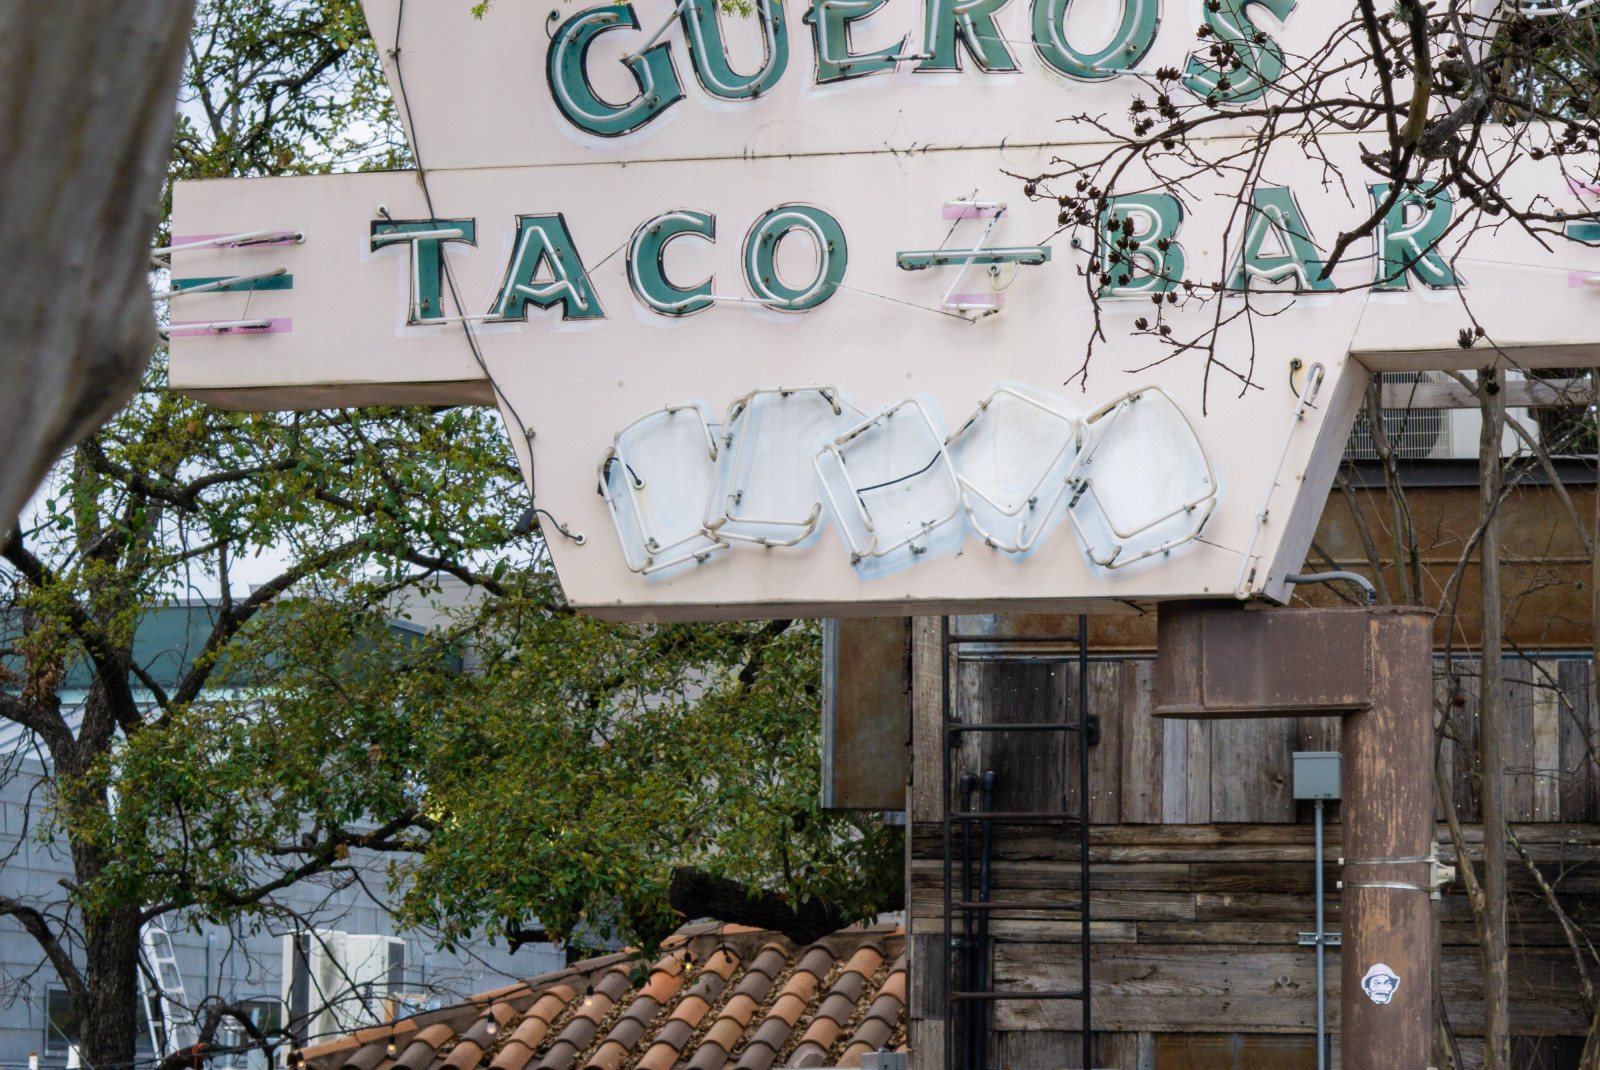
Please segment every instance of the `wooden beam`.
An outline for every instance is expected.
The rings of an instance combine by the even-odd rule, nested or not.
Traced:
[[[1386,409],[1449,409],[1478,408],[1478,401],[1475,395],[1457,382],[1421,382],[1417,383],[1384,383],[1381,388],[1381,406]],[[1507,407],[1514,408],[1562,405],[1588,405],[1594,403],[1594,391],[1592,379],[1538,379],[1515,380],[1503,384]]]

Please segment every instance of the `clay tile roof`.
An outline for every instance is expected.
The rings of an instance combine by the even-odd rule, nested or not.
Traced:
[[[573,964],[567,969],[485,993],[459,1004],[306,1048],[300,1054],[310,1070],[768,1070],[780,1066],[859,1066],[863,1052],[904,1046],[906,986],[904,929],[885,925],[846,929],[802,949],[770,931],[731,926],[688,926],[663,943],[661,955],[641,972],[636,954],[614,954]]]

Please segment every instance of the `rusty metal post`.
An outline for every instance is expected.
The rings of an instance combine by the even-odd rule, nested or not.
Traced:
[[[1159,608],[1154,715],[1190,719],[1343,715],[1341,1024],[1340,1053],[1344,1070],[1424,1070],[1430,1063],[1432,1021],[1433,745],[1432,704],[1432,614],[1410,607],[1312,609],[1196,603],[1163,603]]]
[[[1420,611],[1374,610],[1370,619],[1371,709],[1345,716],[1342,737],[1342,841],[1341,1062],[1349,1070],[1423,1070],[1430,1062],[1432,1012],[1432,863],[1434,836],[1432,777],[1432,619]]]

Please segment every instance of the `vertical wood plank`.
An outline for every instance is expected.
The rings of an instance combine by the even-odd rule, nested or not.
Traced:
[[[1219,822],[1286,823],[1294,821],[1291,775],[1291,755],[1299,731],[1293,718],[1213,721],[1212,742],[1211,820]]]
[[[1595,707],[1592,683],[1592,665],[1589,661],[1570,660],[1559,663],[1558,676],[1561,685],[1562,705],[1560,712],[1560,757],[1562,773],[1561,816],[1564,821],[1585,823],[1596,820],[1596,767],[1591,755],[1595,740]]]
[[[1163,742],[1161,822],[1169,824],[1188,824],[1188,763],[1189,723],[1181,720],[1163,719],[1159,722]]]
[[[1449,724],[1456,737],[1450,779],[1454,799],[1461,822],[1481,822],[1481,807],[1475,785],[1477,765],[1480,667],[1476,659],[1454,659],[1447,668],[1452,688],[1448,711]]]
[[[1191,824],[1202,824],[1211,822],[1212,794],[1212,769],[1211,750],[1213,721],[1190,721],[1184,722],[1188,732],[1187,759],[1187,802],[1185,822]]]
[[[1093,1041],[1093,1055],[1096,1070],[1138,1070],[1140,1034],[1121,1032],[1096,1032]]]
[[[1081,1033],[1053,1030],[1028,1030],[1000,1033],[1000,1065],[1018,1070],[1082,1070]]]
[[[945,1039],[943,1021],[939,1019],[913,1019],[908,1024],[908,1070],[945,1070],[944,1046]]]
[[[942,686],[940,638],[941,617],[914,617],[912,639],[912,741],[911,782],[908,793],[909,821],[914,822],[939,822],[941,815],[942,801],[943,759],[940,721],[942,717]]]
[[[1165,726],[1150,715],[1152,701],[1153,663],[1147,660],[1129,660],[1121,663],[1121,701],[1118,715],[1122,723],[1121,821],[1132,824],[1162,823]]]
[[[1558,662],[1543,660],[1533,663],[1532,713],[1534,782],[1533,787],[1533,821],[1555,822],[1560,820],[1561,811],[1560,796],[1561,779],[1560,740],[1561,695],[1558,689]]]
[[[1064,733],[1054,732],[998,732],[970,733],[977,738],[981,760],[969,769],[980,776],[991,769],[997,774],[993,809],[1004,811],[1060,810],[1062,802],[1064,768],[1076,774],[1075,743],[1069,746]],[[1069,703],[1075,713],[1075,667],[1061,663],[1012,660],[987,660],[964,663],[981,677],[979,721],[990,724],[1027,724],[1061,721]]]
[[[908,936],[908,980],[909,984],[908,1013],[912,1019],[929,1019],[942,1022],[946,999],[944,988],[945,979],[942,952],[944,936],[942,930],[936,934]]]
[[[1506,820],[1513,822],[1533,821],[1534,807],[1534,775],[1532,666],[1523,658],[1505,658],[1503,670],[1504,688],[1503,694],[1505,735],[1503,767],[1505,778]]]
[[[1122,678],[1121,665],[1115,662],[1090,662],[1088,669],[1088,710],[1100,718],[1101,741],[1089,750],[1090,778],[1090,822],[1100,824],[1117,824],[1121,819],[1121,782],[1122,736],[1125,729],[1121,706]]]
[[[1448,730],[1452,708],[1450,700],[1453,693],[1453,687],[1448,675],[1442,668],[1442,662],[1435,659],[1434,686],[1436,759],[1445,774],[1445,783],[1449,784],[1450,774],[1454,767],[1456,745]],[[1435,822],[1447,821],[1444,799],[1440,798],[1436,789],[1435,808]]]

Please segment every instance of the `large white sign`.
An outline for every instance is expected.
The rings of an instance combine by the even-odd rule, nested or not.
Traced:
[[[1133,0],[1090,8],[1080,0],[816,0],[807,10],[759,0],[749,18],[719,15],[710,0],[540,7],[500,0],[481,22],[446,4],[368,0],[367,9],[426,174],[394,173],[180,184],[174,200],[178,289],[213,286],[172,301],[172,385],[239,408],[399,402],[498,402],[505,413],[569,599],[601,616],[673,618],[1095,608],[1179,597],[1287,596],[1284,576],[1299,569],[1370,370],[1480,366],[1494,354],[1458,346],[1460,329],[1477,324],[1510,364],[1574,366],[1600,363],[1600,250],[1560,239],[1554,248],[1511,229],[1448,235],[1438,252],[1416,257],[1452,220],[1449,195],[1405,195],[1364,250],[1318,280],[1327,247],[1387,193],[1352,136],[1325,136],[1316,162],[1289,144],[1267,158],[1238,227],[1237,181],[1224,173],[1188,181],[1183,198],[1151,190],[1118,198],[1092,227],[1062,227],[1047,182],[1026,197],[1021,180],[1095,151],[1093,126],[1059,121],[1077,113],[1122,115],[1145,74],[1169,67],[1171,91],[1249,98],[1266,90],[1237,75],[1225,87],[1193,50],[1200,23],[1252,50],[1261,80],[1348,15],[1334,6],[1263,0],[1209,4]],[[1593,208],[1553,164],[1518,168],[1508,198]],[[1097,316],[1087,269],[1095,226],[1138,239],[1137,252],[1105,282]],[[1240,296],[1173,303],[1184,279],[1215,277],[1257,290],[1247,317]],[[1213,361],[1170,343],[1217,328]]]

